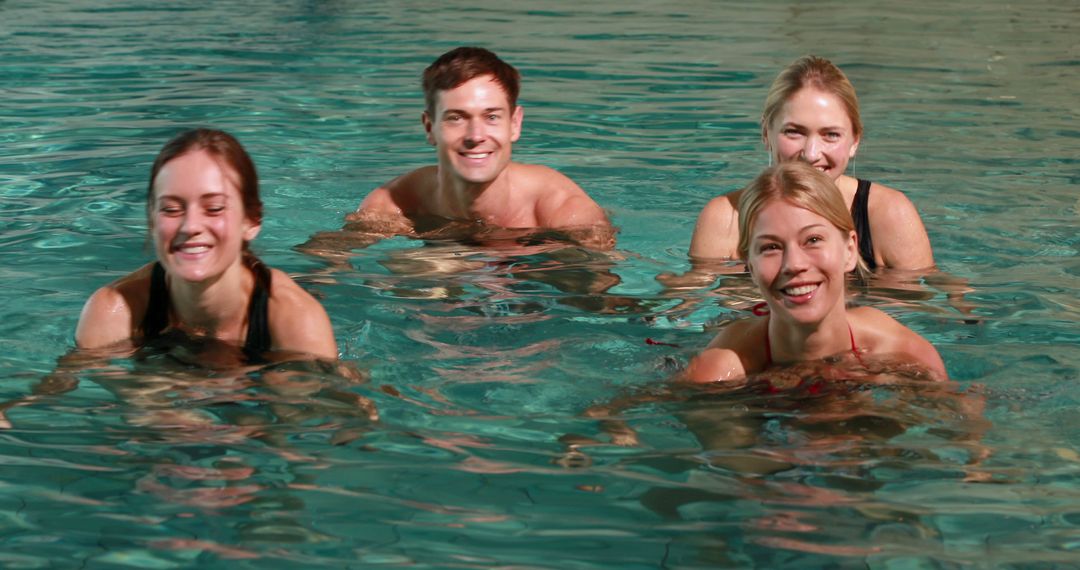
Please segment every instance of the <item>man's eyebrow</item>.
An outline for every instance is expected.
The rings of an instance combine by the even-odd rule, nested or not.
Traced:
[[[471,113],[463,109],[448,108],[443,111],[442,115],[451,114],[460,114],[467,115]],[[501,106],[497,107],[489,107],[482,110],[481,113],[500,112],[505,112],[508,108]]]

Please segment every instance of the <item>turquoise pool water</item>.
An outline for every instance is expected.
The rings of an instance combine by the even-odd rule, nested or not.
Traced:
[[[1060,568],[1080,566],[1080,423],[1077,419],[1080,133],[1077,127],[1078,7],[1062,3],[944,2],[685,3],[624,2],[466,4],[326,1],[246,2],[24,2],[0,1],[0,340],[0,401],[23,397],[40,384],[80,380],[72,391],[8,410],[12,428],[0,430],[0,566],[7,568],[513,567],[518,568],[950,568],[959,567]],[[820,393],[690,393],[629,406],[621,416],[637,432],[638,446],[614,446],[587,408],[661,386],[674,368],[707,342],[709,322],[740,315],[753,294],[737,276],[702,292],[665,293],[654,275],[687,269],[685,253],[696,214],[709,198],[747,182],[766,162],[755,122],[768,84],[781,66],[809,51],[830,57],[846,70],[859,91],[867,130],[855,172],[906,191],[923,213],[941,269],[970,281],[974,320],[961,315],[931,286],[878,283],[860,292],[860,301],[880,306],[936,343],[956,384],[934,388],[903,377],[888,386],[847,381]],[[212,125],[235,133],[253,154],[261,172],[268,217],[255,248],[324,300],[346,360],[368,376],[360,383],[337,371],[296,365],[225,371],[186,350],[152,351],[88,367],[56,361],[69,352],[80,306],[93,289],[148,260],[142,194],[151,159],[169,135],[192,125]],[[435,56],[458,44],[486,44],[522,70],[527,124],[516,157],[560,168],[589,191],[621,227],[617,256],[501,250],[390,239],[353,256],[351,270],[335,272],[291,249],[317,230],[334,228],[370,188],[433,158],[420,130],[418,74]],[[344,396],[369,398],[378,409],[378,421]],[[597,278],[619,280],[605,292],[584,284]]]

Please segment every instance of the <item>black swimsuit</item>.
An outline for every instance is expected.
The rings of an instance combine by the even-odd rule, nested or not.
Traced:
[[[858,239],[858,247],[860,255],[869,269],[874,270],[877,266],[875,259],[869,220],[868,204],[871,182],[867,180],[857,179],[858,183],[857,190],[851,206],[851,214],[853,218]]]
[[[248,354],[256,355],[268,351],[271,347],[271,342],[268,317],[268,306],[271,277],[270,270],[258,260],[246,264],[252,271],[255,277],[255,284],[248,307],[248,329],[244,349]],[[169,293],[164,270],[160,263],[155,263],[152,269],[149,301],[142,325],[144,340],[150,340],[159,336],[169,326]]]

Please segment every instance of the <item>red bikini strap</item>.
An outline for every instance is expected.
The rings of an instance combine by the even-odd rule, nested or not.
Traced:
[[[765,323],[765,340],[764,344],[765,354],[765,363],[764,368],[768,368],[772,364],[771,347],[770,343],[768,322]],[[853,331],[853,330],[848,323],[849,337],[851,345],[851,349],[861,364],[862,360],[855,341]]]
[[[859,363],[865,367],[866,365],[863,361],[860,353],[857,347],[854,337],[853,331],[849,324],[848,324],[850,340],[851,344],[851,349]]]

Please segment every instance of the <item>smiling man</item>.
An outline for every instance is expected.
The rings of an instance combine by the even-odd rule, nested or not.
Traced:
[[[517,102],[520,77],[517,70],[484,48],[460,47],[442,55],[423,72],[423,86],[427,106],[420,117],[429,143],[435,147],[438,163],[411,171],[373,190],[354,213],[348,214],[343,231],[318,234],[302,248],[307,251],[322,254],[359,247],[390,234],[417,237],[469,237],[478,233],[489,237],[496,229],[553,230],[556,237],[597,249],[610,249],[614,244],[614,232],[604,211],[573,181],[551,168],[512,161],[512,146],[520,137],[524,112]]]

